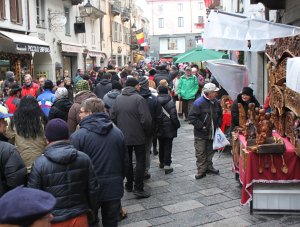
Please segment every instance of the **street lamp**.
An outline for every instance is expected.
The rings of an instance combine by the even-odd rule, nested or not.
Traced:
[[[84,63],[84,70],[86,73],[86,63],[87,55],[89,51],[86,47],[85,49],[84,47],[83,51],[82,55],[83,53]]]
[[[84,6],[85,10],[87,14],[87,15],[91,15],[93,10],[93,7],[91,3],[90,4],[90,0],[88,0],[88,1]]]

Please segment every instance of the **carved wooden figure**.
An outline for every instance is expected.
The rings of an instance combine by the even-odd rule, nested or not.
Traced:
[[[242,129],[242,132],[245,136],[246,130],[246,114],[242,104],[240,103],[238,103],[239,117],[239,125]]]

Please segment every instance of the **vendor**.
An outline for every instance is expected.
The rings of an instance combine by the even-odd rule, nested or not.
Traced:
[[[259,107],[260,105],[258,101],[254,96],[253,93],[253,89],[249,87],[245,87],[242,89],[242,93],[239,94],[233,104],[231,110],[231,132],[236,128],[234,127],[239,126],[239,116],[238,103],[241,103],[245,111],[245,112],[247,116],[248,110],[248,104],[250,103],[254,103],[255,105],[255,107]]]

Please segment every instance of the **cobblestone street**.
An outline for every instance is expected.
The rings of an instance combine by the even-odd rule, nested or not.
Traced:
[[[241,189],[240,185],[236,180],[231,168],[231,154],[228,152],[220,154],[218,152],[214,157],[214,167],[220,170],[220,175],[208,175],[204,178],[196,181],[194,177],[196,169],[193,140],[193,128],[185,122],[181,121],[181,128],[179,129],[178,136],[174,141],[173,146],[173,162],[174,172],[166,176],[163,170],[158,168],[159,161],[157,156],[152,158],[151,169],[151,179],[145,181],[145,188],[151,191],[152,195],[149,199],[135,199],[135,195],[126,192],[122,200],[123,207],[128,210],[128,217],[119,223],[120,226],[133,227],[163,226],[167,227],[182,226],[270,226],[300,226],[300,215],[250,215],[248,206],[240,207],[240,201]]]

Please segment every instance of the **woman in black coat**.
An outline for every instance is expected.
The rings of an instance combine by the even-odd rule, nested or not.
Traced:
[[[163,116],[164,114],[162,125],[159,127],[157,135],[159,142],[159,160],[160,162],[159,167],[164,169],[166,174],[173,172],[173,168],[171,167],[172,159],[171,161],[172,146],[173,138],[177,137],[177,131],[180,127],[180,123],[177,116],[176,106],[168,92],[169,91],[168,87],[162,85],[158,87],[158,94],[157,98],[163,109]]]
[[[49,113],[48,120],[54,119],[55,118],[59,118],[67,122],[69,109],[71,108],[72,104],[68,97],[68,90],[65,88],[60,87],[56,90],[55,95],[55,100],[51,108]]]
[[[247,117],[248,119],[248,107],[249,103],[254,103],[255,105],[255,107],[259,107],[260,105],[258,101],[255,97],[253,93],[253,89],[249,87],[244,87],[241,93],[238,95],[231,108],[231,128],[230,132],[234,131],[235,127],[238,126],[239,126],[239,114],[238,103],[242,104],[243,107]]]

